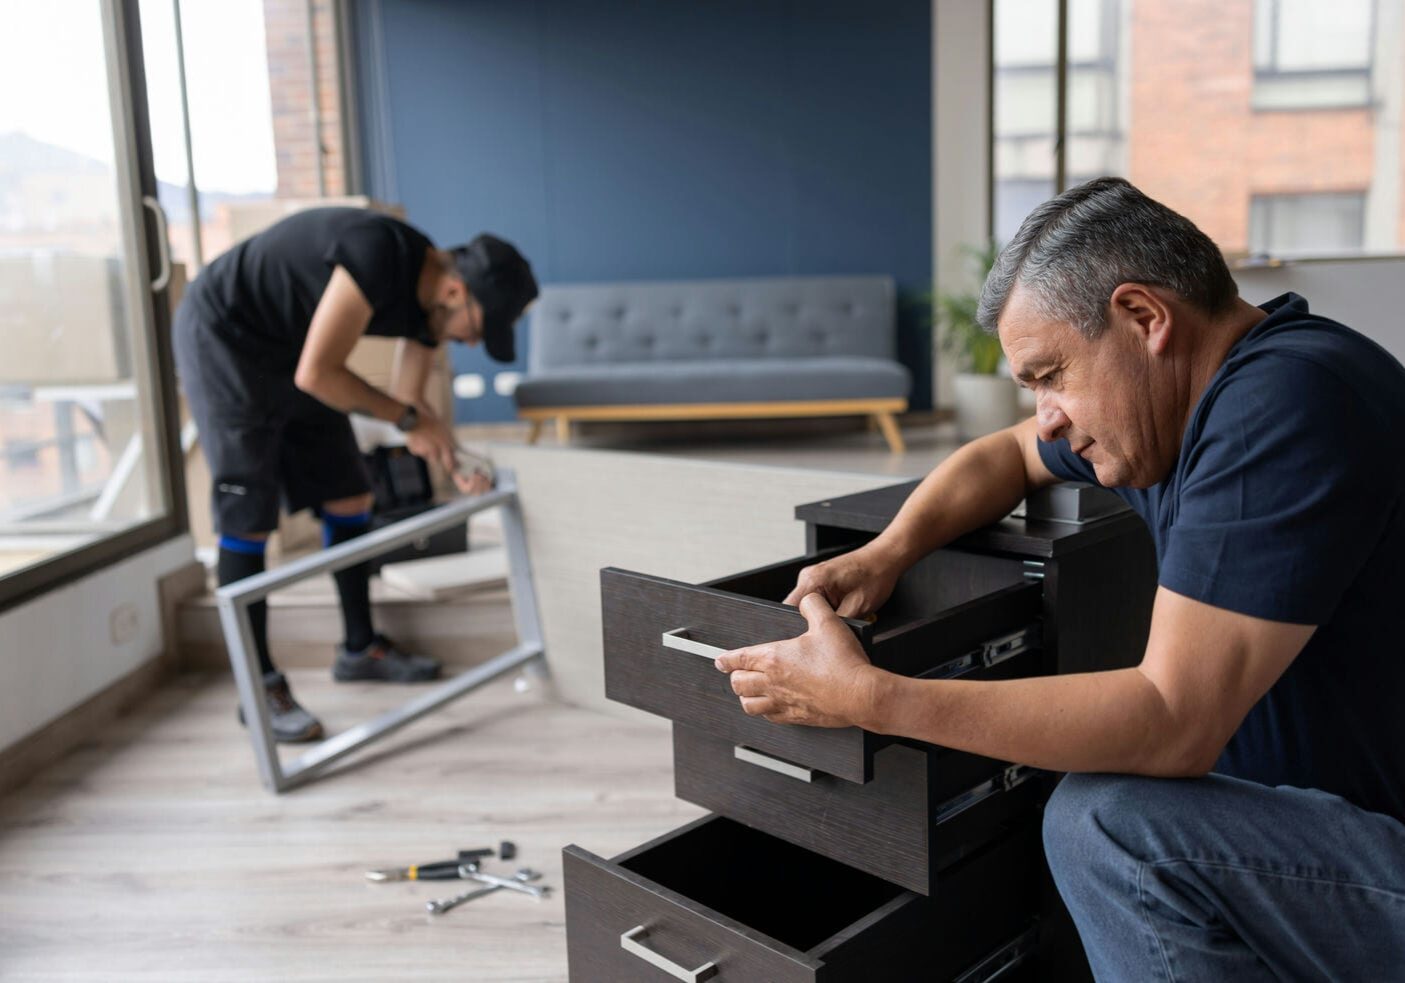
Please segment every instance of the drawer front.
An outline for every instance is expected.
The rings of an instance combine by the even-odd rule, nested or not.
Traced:
[[[664,634],[720,651],[803,634],[807,623],[794,607],[615,569],[602,570],[603,635],[607,697],[855,782],[866,781],[872,736],[856,728],[836,729],[776,726],[760,718],[749,717],[741,709],[726,674],[716,671],[712,657],[665,645]]]
[[[855,728],[819,728],[777,725],[744,714],[726,676],[713,667],[716,652],[803,634],[807,624],[796,609],[776,602],[609,568],[601,573],[606,694],[610,698],[649,711],[722,738],[852,782],[869,781],[873,752],[891,741]],[[913,620],[875,634],[872,627],[849,623],[874,664],[911,676],[954,666],[948,674],[983,670],[1003,659],[989,645],[1038,621],[1042,588],[1023,583],[958,606],[931,618]],[[1037,629],[1019,644],[1038,647]]]
[[[709,816],[608,861],[570,845],[563,852],[570,979],[583,982],[656,983],[666,979],[733,981],[812,981],[820,979],[821,961],[808,952],[831,929],[846,929],[876,911],[886,914],[919,901],[916,896],[857,882],[857,890],[870,893],[854,905],[855,919],[843,916],[794,946],[776,939],[777,926],[764,923],[763,912],[775,905],[798,904],[817,889],[824,876],[799,851],[782,843],[780,852],[768,848],[771,839],[718,817]]]
[[[797,767],[684,726],[674,724],[675,793],[678,797],[923,895],[940,891],[941,871],[1004,832],[1006,825],[1032,813],[1042,793],[1031,769],[1010,770],[1006,763],[972,754],[894,744],[876,751],[871,781],[857,784]]]
[[[751,937],[744,926],[733,923],[585,851],[569,846],[563,854],[569,978],[577,983],[657,983],[671,979],[702,981],[814,981],[818,969],[799,952],[778,951],[764,940]]]
[[[672,979],[726,983],[950,980],[971,967],[998,945],[1027,926],[1037,904],[1038,832],[1032,825],[964,862],[952,877],[959,894],[944,902],[877,885],[861,874],[834,875],[834,864],[718,817],[708,817],[610,861],[572,845],[563,851],[570,978],[578,983],[655,983]],[[766,921],[800,934],[790,942],[778,940]]]

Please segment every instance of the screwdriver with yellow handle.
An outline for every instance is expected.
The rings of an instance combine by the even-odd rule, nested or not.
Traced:
[[[457,859],[399,868],[388,868],[365,871],[366,879],[375,882],[442,880],[461,879],[460,866],[476,862],[496,854],[501,859],[508,860],[516,856],[516,846],[510,841],[502,841],[498,849],[486,848],[460,851]]]

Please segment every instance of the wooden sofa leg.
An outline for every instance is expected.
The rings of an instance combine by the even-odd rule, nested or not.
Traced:
[[[556,434],[558,443],[563,446],[569,444],[571,437],[571,420],[565,415],[556,417]]]
[[[873,414],[872,418],[882,433],[892,453],[905,453],[905,443],[892,413],[884,412]]]
[[[526,442],[529,445],[535,444],[540,436],[543,425],[543,422],[539,419],[535,419],[531,421],[530,430]]]

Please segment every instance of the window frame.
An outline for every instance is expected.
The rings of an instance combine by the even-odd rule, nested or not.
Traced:
[[[1276,213],[1275,208],[1290,202],[1300,202],[1333,198],[1345,200],[1350,199],[1360,209],[1356,216],[1360,237],[1364,239],[1366,211],[1368,194],[1366,190],[1357,188],[1327,190],[1251,193],[1249,200],[1249,217],[1250,239],[1248,248],[1250,255],[1265,255],[1289,258],[1295,256],[1294,252],[1276,253],[1269,249],[1255,249],[1253,239],[1256,205],[1261,209],[1261,221],[1267,225],[1270,240],[1275,222],[1281,217]],[[1338,253],[1324,252],[1319,255],[1325,258],[1347,258],[1361,253],[1361,246],[1353,250]]]
[[[1052,135],[1055,155],[1053,184],[1055,196],[1068,189],[1067,156],[1068,137],[1080,134],[1068,132],[1068,10],[1069,0],[1056,0],[1055,125]],[[988,143],[986,184],[987,196],[987,229],[995,229],[997,192],[996,75],[996,31],[995,0],[989,0],[987,7],[987,135]],[[1307,262],[1370,262],[1405,259],[1405,242],[1395,249],[1344,254],[1313,253],[1289,256],[1225,255],[1231,270],[1284,266]],[[1302,109],[1250,107],[1257,112],[1311,112],[1323,110],[1365,108],[1373,104],[1369,102],[1363,106],[1325,106]],[[1372,34],[1378,25],[1380,0],[1371,0]],[[1371,71],[1376,69],[1373,49]],[[1250,194],[1271,194],[1251,190]]]
[[[0,577],[0,614],[42,595],[160,545],[187,532],[187,504],[181,455],[174,361],[170,339],[171,320],[167,290],[151,291],[153,272],[162,263],[157,224],[142,198],[156,196],[137,0],[102,0],[100,7],[110,55],[107,67],[109,97],[121,112],[115,161],[119,196],[126,196],[129,213],[140,217],[139,228],[124,230],[132,266],[127,275],[139,278],[139,285],[128,289],[145,292],[148,299],[139,309],[133,333],[146,332],[138,351],[146,351],[157,446],[151,449],[159,455],[164,514]]]
[[[1378,0],[1365,0],[1369,7],[1367,61],[1362,65],[1325,66],[1303,69],[1279,68],[1279,39],[1283,0],[1260,0],[1270,6],[1272,20],[1268,45],[1271,64],[1267,67],[1259,65],[1256,35],[1251,37],[1253,80],[1249,106],[1255,113],[1295,113],[1369,108],[1375,105],[1374,91],[1376,67],[1375,36],[1379,20]],[[1363,95],[1359,98],[1311,103],[1277,105],[1259,101],[1272,86],[1314,80],[1360,81],[1363,85]],[[1259,0],[1255,0],[1255,16],[1250,29],[1256,32],[1259,28],[1257,9]]]
[[[1366,63],[1359,65],[1333,65],[1304,69],[1284,68],[1278,67],[1280,32],[1283,0],[1255,0],[1256,4],[1262,2],[1270,5],[1272,12],[1271,35],[1268,42],[1271,66],[1264,67],[1259,64],[1256,50],[1252,57],[1255,76],[1278,77],[1309,77],[1329,75],[1371,75],[1375,65],[1375,51],[1368,46]],[[1378,19],[1377,0],[1364,0],[1368,5],[1368,41],[1374,38]],[[1252,29],[1258,29],[1258,22],[1255,18]]]

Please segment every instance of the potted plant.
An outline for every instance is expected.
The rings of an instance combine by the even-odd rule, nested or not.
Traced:
[[[1018,389],[1002,369],[1004,358],[998,337],[986,332],[977,321],[979,290],[994,263],[1000,247],[993,241],[983,248],[962,247],[977,278],[976,290],[964,292],[941,292],[936,295],[936,317],[941,333],[941,349],[955,358],[957,370],[953,391],[958,437],[963,440],[970,440],[1012,425],[1019,419]]]

